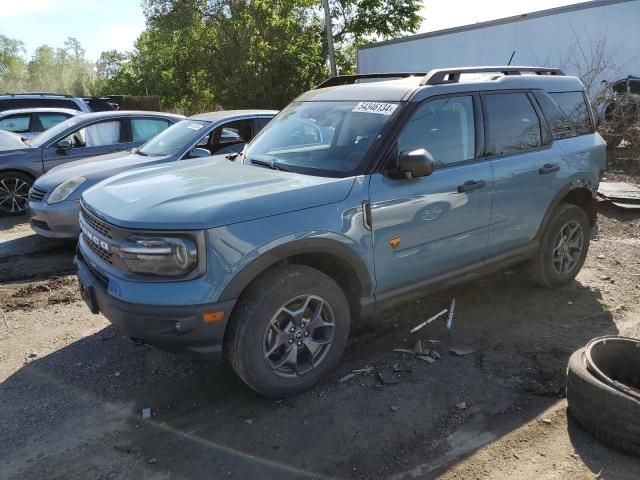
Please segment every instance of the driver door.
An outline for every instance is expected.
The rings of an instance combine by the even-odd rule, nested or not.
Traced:
[[[374,243],[374,257],[377,286],[375,295],[393,294],[404,289],[411,290],[422,282],[473,265],[482,264],[486,254],[493,195],[493,177],[490,163],[483,158],[483,141],[478,97],[473,95],[461,95],[427,100],[417,108],[400,134],[388,168],[392,168],[399,152],[424,148],[433,156],[435,167],[431,176],[411,179],[393,179],[381,173],[372,175],[370,186],[371,220]]]
[[[45,172],[59,165],[80,159],[114,152],[126,150],[128,146],[121,120],[109,119],[80,128],[61,138],[56,139],[50,146],[43,151],[43,166]],[[72,148],[64,149],[58,148],[57,143],[62,140],[69,140]]]

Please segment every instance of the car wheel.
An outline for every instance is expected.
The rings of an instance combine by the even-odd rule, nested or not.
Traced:
[[[8,172],[6,173],[0,173],[0,216],[13,216],[25,214],[26,210],[29,190],[33,184],[33,179],[27,175],[16,172]]]
[[[347,343],[350,326],[350,313],[348,303],[343,291],[330,277],[315,269],[300,265],[273,268],[261,275],[239,299],[228,327],[225,342],[225,353],[235,371],[244,382],[260,394],[280,398],[294,395],[309,389],[334,368],[341,356]]]
[[[584,210],[578,206],[564,203],[559,205],[555,211],[540,240],[539,250],[529,263],[529,272],[534,282],[545,287],[556,287],[565,285],[575,278],[584,263],[589,248],[590,236],[590,223]]]

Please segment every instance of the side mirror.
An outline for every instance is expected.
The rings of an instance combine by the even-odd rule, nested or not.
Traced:
[[[200,148],[196,147],[191,150],[188,155],[188,158],[201,158],[211,156],[211,154],[208,149]]]
[[[62,139],[64,140],[60,140],[56,145],[57,149],[60,150],[67,150],[72,148],[72,144],[70,140],[66,139]]]
[[[399,154],[397,166],[397,173],[399,178],[412,179],[431,175],[434,168],[434,163],[432,155],[426,149],[418,149],[414,150],[403,151]]]

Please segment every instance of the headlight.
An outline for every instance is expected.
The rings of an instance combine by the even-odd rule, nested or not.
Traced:
[[[61,202],[67,199],[80,185],[86,181],[86,178],[82,177],[74,177],[64,182],[55,188],[50,195],[47,201],[48,204],[53,204]]]
[[[198,263],[197,246],[192,240],[181,237],[161,237],[131,236],[120,248],[125,263],[131,272],[137,273],[170,276],[184,276],[193,270]]]

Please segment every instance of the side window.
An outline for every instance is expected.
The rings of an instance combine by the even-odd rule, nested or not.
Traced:
[[[16,133],[24,133],[29,132],[30,118],[30,114],[18,114],[6,117],[0,120],[0,130],[4,130]]]
[[[550,96],[545,92],[536,91],[534,95],[550,128],[552,136],[555,140],[576,136],[576,132],[574,130],[570,121]]]
[[[44,99],[39,102],[38,106],[57,108],[65,108],[75,110],[80,110],[80,107],[75,102],[71,100],[59,99]]]
[[[170,126],[169,122],[167,120],[154,118],[131,118],[132,140],[134,142],[145,142]]]
[[[501,93],[499,94],[489,94],[484,97],[486,110],[485,115],[487,119],[489,144],[488,153],[492,155],[498,155],[516,153],[524,150],[536,148],[541,146],[541,126],[540,121],[526,93]]]
[[[41,126],[42,126],[43,130],[47,130],[55,125],[64,121],[70,116],[62,113],[48,113],[42,112],[38,114]]]
[[[90,125],[75,132],[66,138],[71,141],[73,148],[88,147],[94,147],[112,145],[121,143],[120,138],[121,124],[119,120],[114,121],[106,121]]]
[[[594,132],[594,128],[587,104],[583,92],[561,92],[559,93],[550,93],[550,95],[559,107],[568,118],[577,134],[582,135]]]
[[[258,132],[256,132],[256,134],[264,128],[271,120],[271,118],[269,118],[259,117],[258,119],[257,117],[258,128]]]
[[[423,148],[430,152],[437,166],[444,166],[475,159],[475,127],[473,101],[472,96],[460,96],[428,101],[420,106],[405,126],[398,140],[398,152]]]
[[[212,133],[213,136],[210,149],[212,154],[233,153],[238,148],[228,148],[232,146],[241,146],[250,141],[253,137],[253,120],[247,119],[228,123],[216,128]]]

